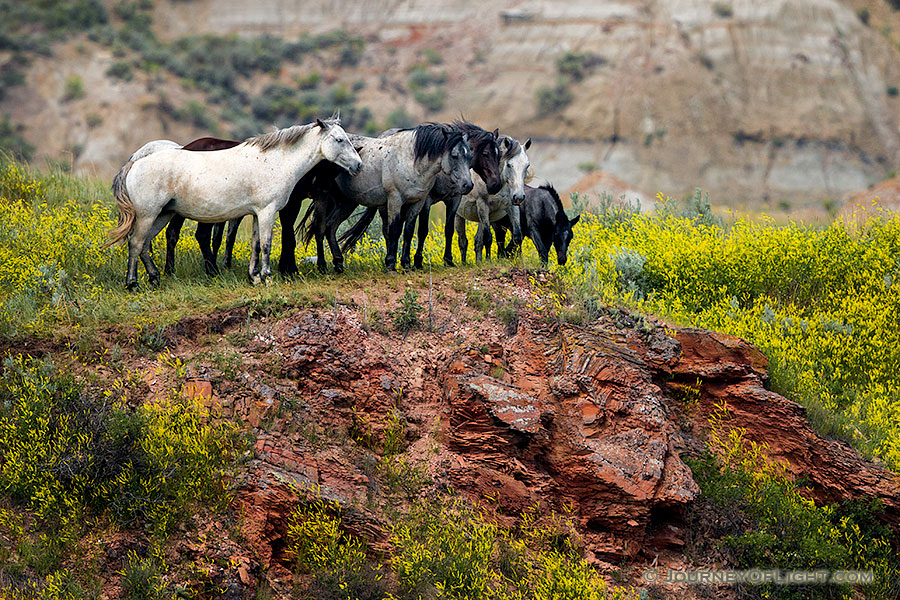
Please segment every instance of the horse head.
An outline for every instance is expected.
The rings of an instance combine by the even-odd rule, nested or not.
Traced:
[[[565,265],[567,261],[567,253],[569,245],[573,237],[573,227],[580,220],[580,215],[570,220],[567,216],[560,203],[556,214],[553,238],[553,244],[557,253],[557,260],[559,265]]]
[[[467,134],[450,129],[443,132],[447,138],[446,150],[443,155],[441,166],[443,174],[449,177],[457,191],[462,195],[468,194],[474,187],[470,168],[473,161],[472,151],[468,143]]]
[[[503,136],[500,143],[502,154],[501,160],[502,164],[501,176],[503,183],[507,187],[513,205],[518,206],[525,197],[525,184],[530,168],[530,161],[525,151],[530,147],[531,143],[530,137],[523,145],[511,137]]]
[[[337,119],[326,121],[316,118],[316,124],[321,130],[320,152],[325,160],[335,163],[350,173],[350,175],[355,175],[362,171],[363,163],[357,151],[350,142],[346,133],[340,125]]]
[[[481,178],[485,183],[488,193],[493,195],[499,192],[503,184],[500,174],[500,165],[499,130],[495,129],[492,133],[468,122],[458,120],[453,122],[453,126],[464,131],[468,136],[468,143],[472,150],[472,162],[471,167]]]

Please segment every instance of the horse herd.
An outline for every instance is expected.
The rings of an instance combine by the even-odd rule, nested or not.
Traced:
[[[166,139],[149,142],[134,153],[116,175],[112,187],[119,213],[117,226],[110,231],[107,246],[129,239],[126,288],[137,288],[137,261],[143,262],[151,286],[159,283],[159,272],[151,256],[151,241],[168,224],[165,274],[174,272],[174,250],[185,218],[198,221],[196,233],[208,274],[217,274],[216,256],[228,221],[224,266],[230,267],[233,244],[241,218],[253,216],[252,250],[248,277],[256,284],[271,275],[269,260],[276,213],[282,222],[282,253],[277,267],[284,276],[297,273],[295,232],[307,243],[315,238],[318,270],[325,272],[324,240],[328,242],[335,272],[343,272],[343,256],[363,236],[376,213],[380,214],[387,249],[384,266],[395,271],[401,232],[403,236],[401,265],[409,269],[411,239],[418,230],[418,246],[412,267],[421,268],[431,205],[442,201],[446,206],[444,264],[452,266],[452,239],[455,228],[463,263],[467,255],[466,220],[479,223],[475,241],[475,258],[480,263],[483,248],[490,258],[491,228],[496,233],[499,257],[517,251],[525,235],[531,239],[545,265],[552,245],[559,263],[564,265],[576,218],[568,220],[557,192],[549,185],[535,188],[525,185],[533,173],[526,151],[531,145],[459,120],[451,124],[425,123],[414,128],[389,130],[375,138],[345,133],[338,117],[290,127],[238,141],[202,138],[184,146]],[[366,207],[361,217],[339,238],[336,230],[359,206]],[[309,197],[313,201],[294,231],[303,201]],[[506,230],[513,232],[510,246],[505,245]]]

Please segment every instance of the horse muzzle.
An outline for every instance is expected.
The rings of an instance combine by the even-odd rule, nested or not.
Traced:
[[[525,195],[526,194],[523,193],[519,194],[513,194],[512,197],[512,204],[515,206],[519,206],[524,199],[525,199]]]
[[[487,188],[487,192],[492,195],[496,194],[502,189],[503,185],[502,181],[498,179],[490,184]]]
[[[352,176],[358,175],[363,169],[363,164],[361,160],[359,160],[346,167],[346,169],[350,174]]]

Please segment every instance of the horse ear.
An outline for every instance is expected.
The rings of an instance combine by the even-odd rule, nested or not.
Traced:
[[[530,146],[531,144],[531,138],[528,138],[524,144],[523,146],[526,151]]]
[[[316,118],[316,125],[323,129],[326,129],[327,127],[325,123],[319,118]]]
[[[569,221],[570,225],[570,227],[574,227],[574,226],[579,220],[581,215],[577,215],[574,219],[572,219]]]
[[[495,129],[492,133],[493,138],[496,140],[499,136],[499,128],[495,128]]]

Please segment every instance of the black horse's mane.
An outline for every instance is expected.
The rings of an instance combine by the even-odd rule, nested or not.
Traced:
[[[430,122],[421,124],[415,128],[414,149],[414,160],[418,161],[423,158],[433,159],[443,154],[458,144],[463,141],[463,132],[458,129],[437,123]]]
[[[548,183],[544,183],[537,188],[542,189],[547,191],[551,195],[558,210],[564,210],[563,205],[557,191],[552,184]]]

